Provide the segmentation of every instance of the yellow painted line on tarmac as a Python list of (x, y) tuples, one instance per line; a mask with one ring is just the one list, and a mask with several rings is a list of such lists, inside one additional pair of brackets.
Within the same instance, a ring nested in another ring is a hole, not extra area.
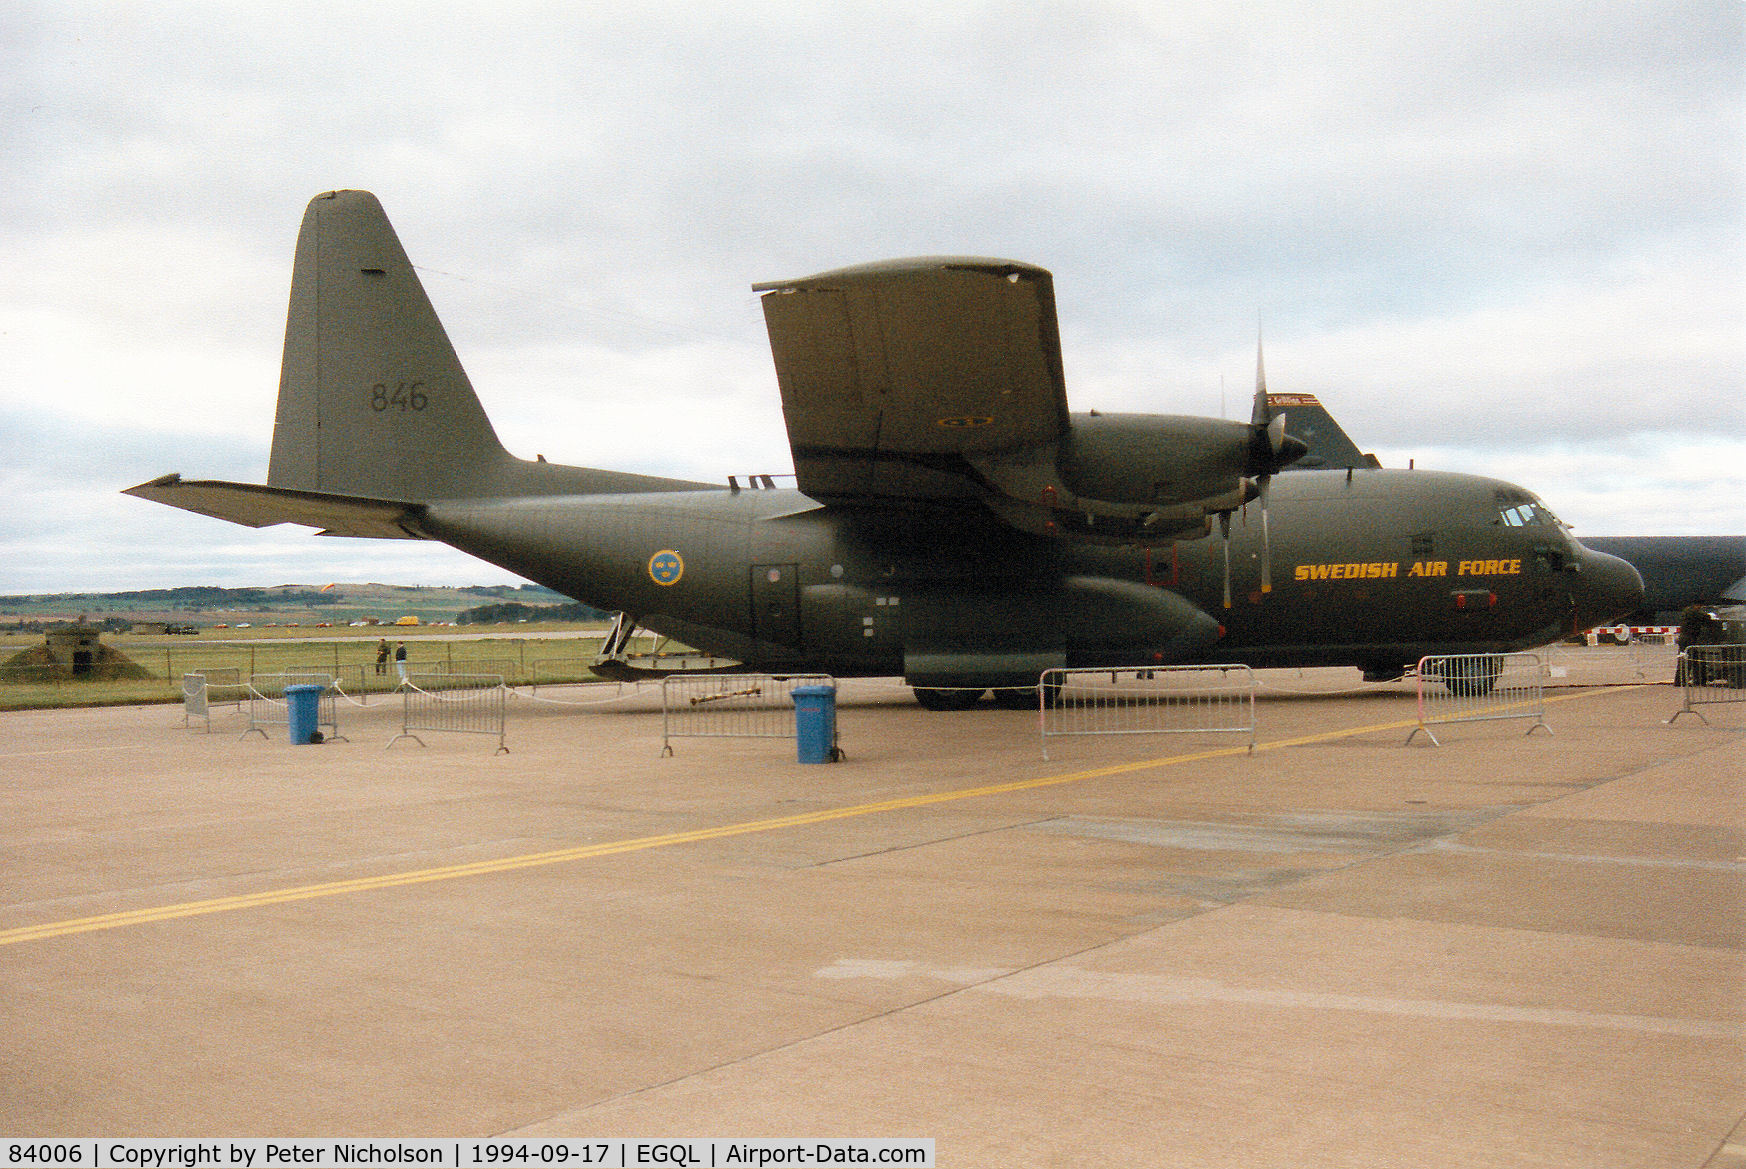
[[(1246, 745), (1141, 760), (1062, 774), (920, 795), (719, 826), (433, 868), (180, 903), (0, 930), (0, 946), (225, 912), (540, 867), (767, 832), (972, 799), (1039, 789), (1249, 753)], [(1274, 751), (1372, 733), (1400, 730), (1419, 725), (1416, 718), (1322, 732), (1255, 744), (1255, 752)], [(1595, 692), (1585, 691), (1546, 700), (1565, 701)]]

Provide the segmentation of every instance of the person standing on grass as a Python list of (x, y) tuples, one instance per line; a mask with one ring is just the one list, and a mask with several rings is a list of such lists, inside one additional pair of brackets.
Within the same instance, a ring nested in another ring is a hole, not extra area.
[(407, 650), (404, 642), (399, 642), (395, 650), (394, 656), (399, 682), (404, 685), (407, 679), (406, 670)]

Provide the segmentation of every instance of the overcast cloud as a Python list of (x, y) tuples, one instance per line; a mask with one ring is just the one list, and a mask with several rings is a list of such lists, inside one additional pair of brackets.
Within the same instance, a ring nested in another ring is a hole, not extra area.
[(1314, 394), (1384, 463), (1493, 474), (1532, 488), (1583, 535), (1746, 532), (1746, 8), (1739, 0), (1657, 3), (1005, 3), (132, 4), (21, 2), (1, 6), (0, 391), (0, 593), (353, 580), (467, 584), (515, 580), (498, 569), (425, 543), (315, 539), (304, 529), (247, 530), (117, 494), (161, 474), (264, 480), (295, 231), (308, 198), (336, 187), (370, 188), (383, 200), (507, 446), (525, 457), (707, 479), (790, 467), (755, 283), (898, 255), (961, 253), (1019, 258), (1053, 270), (1073, 407), (1199, 413), (1246, 414), (1257, 318), (1265, 321), (1269, 386)]

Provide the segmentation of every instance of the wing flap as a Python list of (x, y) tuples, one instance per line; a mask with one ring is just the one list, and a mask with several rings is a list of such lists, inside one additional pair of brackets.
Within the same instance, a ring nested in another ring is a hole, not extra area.
[(419, 504), (213, 480), (185, 480), (173, 474), (124, 490), (126, 494), (254, 528), (290, 523), (322, 529), (321, 534), (369, 538), (428, 539), (418, 525), (423, 509)]

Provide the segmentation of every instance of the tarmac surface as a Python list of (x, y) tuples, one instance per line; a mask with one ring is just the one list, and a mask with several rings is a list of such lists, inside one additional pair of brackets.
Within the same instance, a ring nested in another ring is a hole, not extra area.
[(1253, 754), (1216, 735), (1057, 740), (1042, 759), (1035, 712), (926, 713), (891, 681), (846, 681), (839, 704), (844, 763), (802, 766), (785, 741), (686, 739), (664, 758), (658, 691), (547, 690), (509, 700), (506, 755), (488, 735), (430, 734), (383, 749), (400, 727), (399, 699), (339, 706), (340, 741), (293, 747), (281, 727), (240, 738), (246, 719), (221, 707), (208, 734), (174, 706), (0, 714), (0, 1133), (13, 1136), (933, 1137), (939, 1166), (1499, 1166), (1740, 1168), (1746, 1157), (1746, 704), (1718, 705), (1668, 724), (1682, 694), (1622, 670), (1609, 686), (1576, 667), (1546, 690), (1547, 735), (1513, 720), (1438, 728), (1439, 747), (1417, 737), (1413, 684), (1359, 686), (1355, 671), (1265, 672)]

